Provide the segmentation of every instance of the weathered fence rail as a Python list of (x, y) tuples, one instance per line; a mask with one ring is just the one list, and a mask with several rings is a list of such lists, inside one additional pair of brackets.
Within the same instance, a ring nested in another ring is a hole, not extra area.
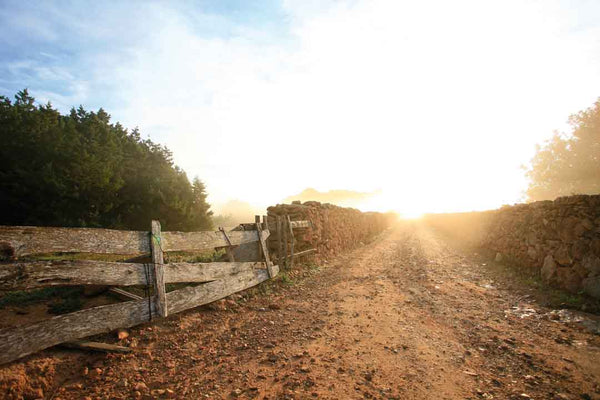
[[(80, 260), (72, 261), (63, 261), (45, 261), (13, 262), (0, 265), (0, 290), (24, 290), (52, 286), (85, 285), (130, 286), (147, 284), (147, 264)], [(181, 262), (164, 264), (164, 283), (203, 283), (226, 278), (231, 275), (258, 268), (266, 268), (264, 263), (254, 262), (222, 262), (202, 263), (201, 267), (196, 263), (189, 263)]]
[[(93, 335), (108, 332), (120, 328), (128, 328), (151, 320), (158, 317), (157, 301), (142, 300), (132, 301), (91, 308), (60, 316), (26, 326), (21, 326), (0, 330), (0, 363), (5, 363), (58, 344)], [(188, 287), (166, 293), (168, 315), (215, 301), (237, 292), (259, 284), (269, 279), (267, 271), (261, 269), (247, 271), (233, 275), (228, 279), (217, 280), (195, 287)], [(278, 272), (278, 266), (273, 266), (274, 272)]]
[[(113, 286), (111, 290), (130, 301), (81, 310), (24, 326), (18, 326), (0, 330), (0, 363), (5, 363), (61, 343), (70, 342), (89, 336), (129, 327), (215, 301), (256, 285), (276, 276), (280, 267), (271, 262), (268, 241), (271, 229), (277, 233), (272, 238), (280, 249), (291, 238), (292, 253), (277, 251), (278, 262), (287, 264), (293, 261), (293, 230), (310, 227), (310, 221), (269, 221), (265, 215), (261, 224), (259, 216), (253, 224), (243, 224), (233, 231), (199, 232), (161, 232), (159, 221), (152, 221), (151, 231), (124, 231), (104, 229), (28, 227), (0, 226), (0, 250), (6, 262), (0, 263), (0, 290), (27, 290), (51, 286), (92, 285)], [(46, 253), (78, 253), (144, 255), (150, 256), (152, 261), (147, 263), (71, 260), (39, 261), (19, 258)], [(185, 262), (163, 263), (163, 252), (196, 252), (226, 247), (228, 262), (191, 263)], [(134, 285), (152, 286), (154, 295), (145, 299), (118, 288)], [(166, 283), (201, 283), (166, 293)], [(236, 260), (235, 249), (244, 247), (254, 248), (254, 252)]]
[[(294, 259), (303, 256), (309, 255), (315, 253), (317, 249), (305, 249), (299, 252), (295, 252), (296, 241), (295, 237), (294, 230), (301, 230), (313, 227), (311, 221), (305, 220), (300, 220), (292, 221), (290, 217), (286, 216), (270, 216), (266, 217), (268, 229), (272, 233), (268, 238), (267, 244), (271, 252), (277, 253), (277, 264), (283, 268), (292, 268)], [(255, 249), (247, 244), (242, 244), (236, 252), (238, 257), (243, 260), (256, 258)], [(255, 224), (244, 223), (235, 228), (234, 231), (253, 231), (257, 229)]]
[[(0, 248), (7, 257), (20, 257), (32, 254), (62, 252), (110, 254), (137, 254), (150, 253), (149, 231), (125, 231), (105, 229), (81, 228), (56, 228), (13, 226), (0, 226)], [(256, 233), (245, 231), (232, 231), (227, 233), (231, 244), (226, 239), (221, 231), (203, 231), (201, 232), (162, 232), (162, 238), (161, 247), (163, 252), (176, 251), (199, 251), (219, 247), (233, 246), (257, 241)]]

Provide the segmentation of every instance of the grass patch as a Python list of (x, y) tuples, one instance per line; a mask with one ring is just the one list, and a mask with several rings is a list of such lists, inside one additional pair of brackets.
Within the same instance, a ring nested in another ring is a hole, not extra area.
[(250, 290), (255, 289), (258, 294), (263, 296), (267, 296), (273, 293), (273, 288), (274, 282), (272, 281), (265, 281)]
[(206, 263), (212, 262), (216, 262), (221, 261), (221, 259), (226, 253), (225, 249), (221, 249), (217, 250), (200, 252), (171, 252), (165, 253), (165, 263), (174, 262)]
[(73, 312), (79, 310), (83, 307), (83, 303), (80, 296), (81, 295), (73, 294), (74, 295), (62, 297), (52, 301), (48, 307), (48, 312), (52, 314), (58, 315)]
[(488, 263), (489, 270), (498, 276), (509, 281), (519, 287), (532, 290), (536, 301), (545, 306), (556, 309), (565, 308), (584, 311), (597, 314), (600, 314), (600, 301), (592, 298), (582, 293), (572, 293), (560, 288), (554, 287), (543, 282), (541, 278), (539, 270), (521, 265), (517, 262), (509, 258), (499, 263), (492, 261)]
[(307, 263), (307, 268), (312, 272), (317, 272), (321, 270), (321, 266), (320, 266), (317, 264), (312, 262), (308, 262), (310, 263)]
[(586, 298), (581, 294), (577, 294), (567, 293), (560, 291), (556, 293), (555, 292), (553, 297), (556, 303), (566, 305), (571, 308), (581, 308), (582, 305), (586, 303)]
[(294, 285), (294, 280), (289, 276), (287, 272), (281, 272), (280, 274), (279, 272), (279, 277), (282, 283), (286, 285), (290, 286)]
[(80, 309), (82, 305), (81, 296), (83, 296), (83, 287), (77, 286), (72, 287), (51, 287), (28, 291), (18, 291), (6, 292), (0, 299), (0, 308), (4, 308), (8, 306), (20, 306), (47, 301), (51, 301), (49, 308), (49, 312), (55, 314), (61, 314), (66, 313)]

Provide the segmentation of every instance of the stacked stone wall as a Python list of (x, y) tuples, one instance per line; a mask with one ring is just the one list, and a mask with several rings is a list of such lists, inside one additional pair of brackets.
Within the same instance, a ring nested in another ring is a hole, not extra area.
[(522, 266), (536, 268), (545, 282), (559, 286), (572, 292), (583, 291), (596, 298), (600, 298), (600, 195), (579, 195), (559, 198), (553, 201), (544, 201), (503, 207), (498, 210), (468, 213), (428, 215), (425, 220), (431, 225), (474, 244), (509, 257)]
[(354, 247), (369, 240), (389, 227), (396, 217), (392, 214), (386, 214), (371, 212), (362, 212), (356, 209), (339, 207), (331, 204), (308, 201), (301, 204), (296, 203), (290, 204), (280, 204), (268, 208), (268, 214), (270, 218), (280, 216), (289, 215), (292, 220), (307, 220), (311, 222), (312, 227), (308, 228), (295, 230), (296, 252), (316, 247), (318, 257), (326, 257)]

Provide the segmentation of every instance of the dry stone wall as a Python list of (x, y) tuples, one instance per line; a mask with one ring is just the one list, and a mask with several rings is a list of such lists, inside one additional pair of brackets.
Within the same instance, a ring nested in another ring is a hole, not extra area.
[(314, 201), (308, 201), (301, 204), (297, 202), (290, 204), (280, 204), (268, 208), (268, 214), (270, 218), (289, 215), (292, 220), (310, 220), (312, 227), (294, 231), (296, 242), (295, 252), (297, 252), (311, 248), (316, 248), (318, 257), (326, 257), (354, 247), (369, 240), (375, 235), (385, 230), (395, 219), (395, 215), (370, 212), (363, 212), (350, 208), (345, 208), (325, 203), (321, 203)]
[(600, 298), (600, 195), (578, 195), (559, 198), (553, 201), (543, 201), (504, 207), (494, 211), (453, 214), (428, 215), (425, 220), (433, 226), (466, 240), (476, 245), (512, 258), (520, 265), (536, 268), (545, 282), (559, 286), (572, 292), (582, 291), (596, 298)]

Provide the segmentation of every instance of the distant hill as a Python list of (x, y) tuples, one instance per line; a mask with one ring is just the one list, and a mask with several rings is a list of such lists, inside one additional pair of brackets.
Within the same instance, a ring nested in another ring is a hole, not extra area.
[(215, 215), (213, 218), (213, 222), (218, 226), (229, 227), (234, 227), (241, 223), (245, 223), (254, 222), (254, 215), (264, 215), (267, 210), (253, 206), (249, 203), (237, 199), (233, 199), (225, 203), (214, 205)]

